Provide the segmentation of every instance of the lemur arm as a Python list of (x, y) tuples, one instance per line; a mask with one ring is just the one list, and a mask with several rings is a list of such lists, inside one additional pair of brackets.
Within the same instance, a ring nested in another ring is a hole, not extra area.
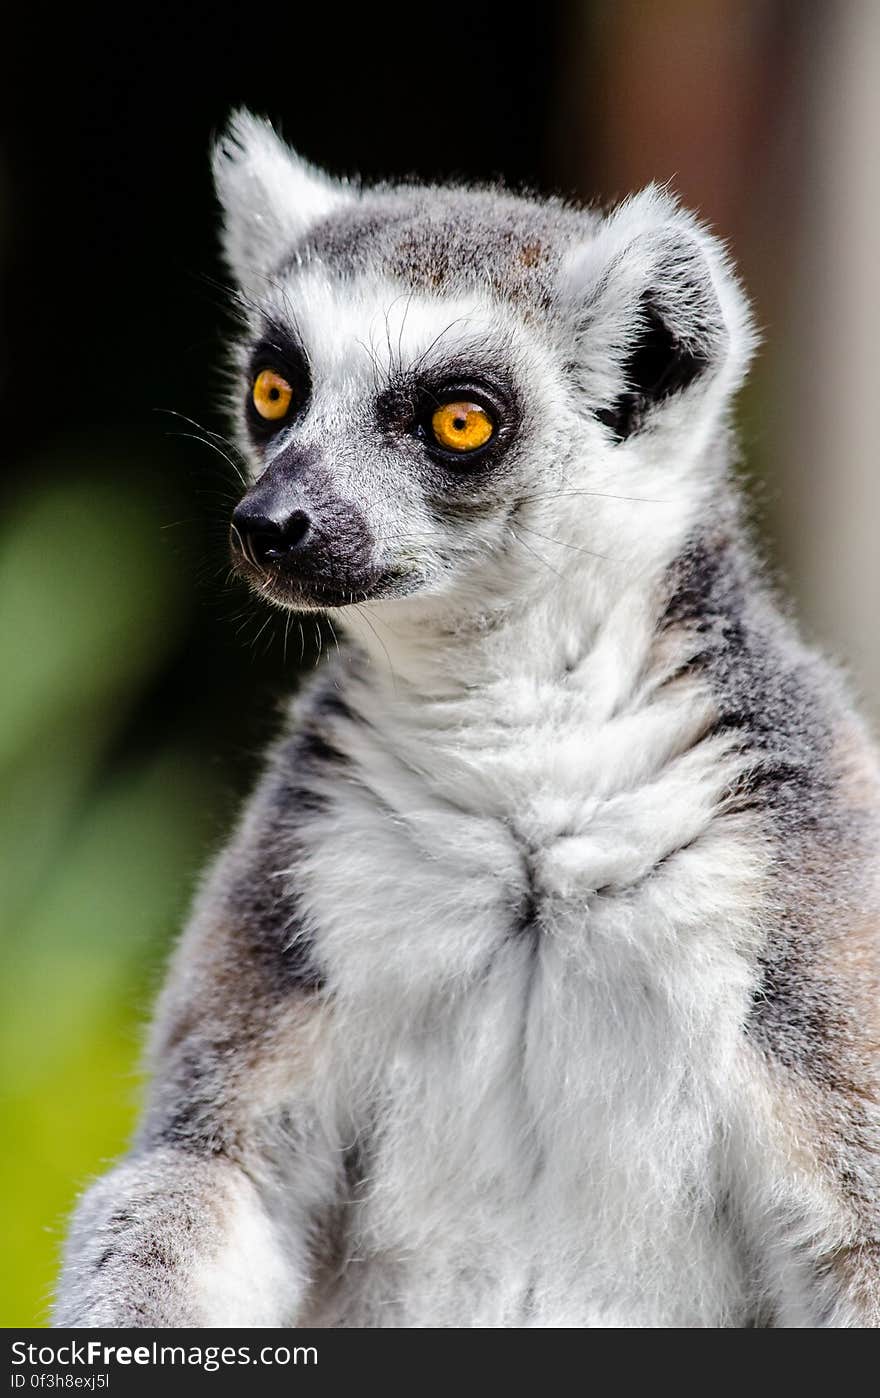
[(240, 1165), (222, 1157), (156, 1148), (133, 1154), (88, 1191), (79, 1205), (69, 1239), (52, 1323), (60, 1327), (276, 1327), (292, 1323), (308, 1284), (304, 1241), (280, 1234), (260, 1185)]
[(53, 1318), (57, 1326), (275, 1326), (296, 1324), (310, 1289), (310, 1245), (337, 1198), (343, 1153), (331, 1124), (323, 1072), (331, 1012), (303, 939), (290, 893), (292, 845), (276, 771), (265, 780), (235, 841), (216, 866), (180, 946), (158, 1012), (152, 1055), (153, 1087), (139, 1135), (129, 1156), (82, 1197), (71, 1230)]
[(737, 1190), (753, 1272), (754, 1294), (762, 1298), (755, 1324), (773, 1328), (880, 1328), (880, 1215), (878, 1211), (878, 1162), (874, 1147), (877, 1126), (872, 1105), (836, 1083), (831, 1089), (798, 1077), (770, 1059), (759, 1068), (742, 1150)]
[(803, 1256), (795, 1244), (788, 1257), (788, 1280), (797, 1277), (797, 1284), (789, 1286), (779, 1307), (775, 1323), (776, 1328), (880, 1328), (880, 1239), (867, 1237), (855, 1230), (853, 1235), (842, 1238), (829, 1247), (815, 1246)]
[(843, 1179), (834, 1184), (821, 1164), (811, 1178), (798, 1167), (788, 1178), (778, 1182), (768, 1211), (764, 1239), (764, 1273), (768, 1283), (770, 1324), (775, 1328), (880, 1328), (880, 1227), (867, 1215), (874, 1203), (848, 1197), (849, 1185)]
[(841, 1194), (837, 1199), (830, 1196), (826, 1182), (809, 1182), (801, 1177), (777, 1181), (762, 1218), (758, 1256), (764, 1299), (760, 1325), (775, 1328), (880, 1328), (880, 1235)]

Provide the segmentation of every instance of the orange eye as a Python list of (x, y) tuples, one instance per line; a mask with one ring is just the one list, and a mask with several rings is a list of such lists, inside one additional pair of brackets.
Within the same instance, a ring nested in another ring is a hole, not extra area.
[(293, 391), (289, 383), (278, 373), (269, 369), (264, 369), (257, 376), (253, 384), (252, 395), (254, 406), (262, 418), (272, 421), (277, 421), (285, 417), (292, 401)]
[(431, 425), (434, 436), (438, 444), (445, 449), (462, 453), (473, 451), (485, 445), (494, 433), (495, 425), (488, 412), (481, 405), (468, 401), (454, 401), (441, 406), (432, 414)]

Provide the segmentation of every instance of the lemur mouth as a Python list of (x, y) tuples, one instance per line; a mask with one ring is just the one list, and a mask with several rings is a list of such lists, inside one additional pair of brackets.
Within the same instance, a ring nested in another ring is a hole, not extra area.
[(346, 571), (343, 565), (334, 569), (332, 560), (328, 560), (326, 574), (308, 566), (300, 558), (295, 564), (286, 554), (269, 551), (255, 552), (251, 540), (243, 536), (233, 523), (230, 532), (230, 545), (233, 567), (259, 597), (283, 608), (308, 611), (344, 608), (382, 597), (401, 596), (416, 589), (418, 581), (392, 570)]

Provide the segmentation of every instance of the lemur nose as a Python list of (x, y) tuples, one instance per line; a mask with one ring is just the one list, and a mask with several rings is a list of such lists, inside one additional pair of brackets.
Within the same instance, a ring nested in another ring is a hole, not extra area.
[(305, 511), (297, 509), (279, 520), (254, 512), (243, 502), (232, 514), (232, 525), (243, 552), (256, 567), (263, 568), (277, 566), (291, 560), (303, 546), (312, 528), (311, 520)]

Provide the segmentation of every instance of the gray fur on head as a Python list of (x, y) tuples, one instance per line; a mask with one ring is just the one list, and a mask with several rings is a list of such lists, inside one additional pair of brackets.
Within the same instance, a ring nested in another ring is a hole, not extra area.
[(266, 602), (327, 612), (344, 643), (298, 699), (236, 832), (205, 880), (154, 1017), (149, 1100), (130, 1156), (85, 1194), (71, 1231), (55, 1314), (63, 1325), (755, 1327), (880, 1325), (878, 925), (880, 921), (880, 779), (875, 752), (839, 679), (781, 615), (744, 532), (728, 465), (731, 403), (754, 348), (749, 310), (722, 246), (664, 190), (649, 188), (606, 215), (492, 189), (341, 185), (294, 156), (266, 124), (240, 112), (214, 151), (227, 257), (244, 315), (231, 404), (249, 481), (232, 519), (235, 562)]

